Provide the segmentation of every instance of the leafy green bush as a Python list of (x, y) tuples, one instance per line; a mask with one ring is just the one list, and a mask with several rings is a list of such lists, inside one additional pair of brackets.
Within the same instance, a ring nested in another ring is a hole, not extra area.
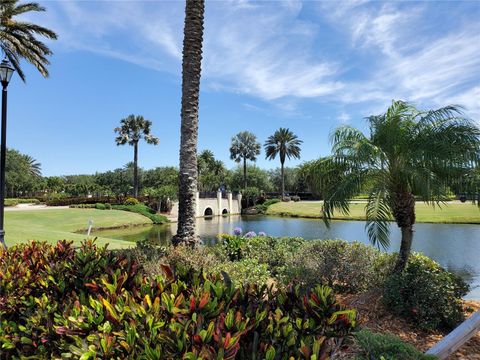
[[(51, 206), (66, 206), (84, 204), (109, 203), (116, 203), (120, 200), (118, 198), (104, 196), (100, 197), (68, 197), (64, 194), (51, 194), (46, 200), (46, 205)], [(52, 195), (60, 195), (58, 197)]]
[(96, 204), (72, 204), (74, 205), (70, 205), (69, 208), (76, 208), (89, 209), (96, 208)]
[(463, 280), (442, 268), (434, 261), (420, 254), (411, 254), (406, 269), (402, 273), (389, 276), (385, 282), (383, 298), (385, 304), (391, 311), (408, 319), (420, 327), (427, 329), (441, 329), (450, 330), (464, 320), (464, 314), (462, 308), (461, 299), (468, 291), (468, 286)]
[[(197, 272), (208, 272), (215, 267), (219, 265), (222, 261), (206, 247), (200, 247), (192, 251), (191, 247), (181, 246), (171, 247), (165, 249), (160, 249), (163, 257), (160, 261), (154, 260), (158, 262), (150, 267), (150, 274), (158, 275), (162, 270), (159, 264), (162, 263), (166, 264), (176, 269), (176, 271), (185, 276), (190, 273)], [(147, 252), (153, 252), (150, 248)]]
[(105, 209), (109, 210), (112, 209), (112, 205), (110, 203), (106, 203), (104, 204), (105, 208)]
[(19, 204), (40, 204), (40, 200), (39, 200), (35, 198), (8, 198), (4, 200), (4, 206), (15, 206)]
[[(307, 242), (301, 238), (289, 237), (281, 237), (281, 238), (266, 236), (258, 236), (249, 239), (243, 250), (244, 257), (258, 260), (259, 263), (266, 264), (273, 276), (280, 278), (284, 273), (285, 266), (294, 254), (298, 252), (301, 247)], [(315, 286), (316, 283), (311, 285)]]
[(130, 197), (126, 199), (123, 204), (128, 206), (129, 205), (138, 205), (139, 203), (139, 202), (136, 198)]
[(381, 286), (390, 270), (391, 256), (381, 253), (373, 247), (356, 242), (350, 243), (340, 240), (312, 240), (304, 243), (300, 249), (289, 259), (284, 268), (285, 281), (298, 283), (307, 289), (317, 282), (327, 284), (338, 291), (351, 293), (355, 293)]
[(388, 334), (383, 334), (373, 333), (367, 329), (363, 329), (356, 333), (355, 336), (357, 343), (362, 351), (362, 355), (356, 357), (355, 360), (369, 360), (373, 359), (396, 360), (432, 360), (437, 358), (431, 355), (426, 355), (416, 349), (411, 345), (403, 342), (396, 336)]
[(295, 238), (289, 237), (279, 238), (267, 236), (257, 236), (253, 233), (254, 236), (248, 237), (251, 232), (244, 235), (235, 235), (223, 234), (219, 235), (219, 242), (217, 246), (221, 249), (227, 258), (231, 261), (237, 261), (245, 259), (255, 259), (261, 264), (266, 264), (269, 271), (275, 276), (283, 273), (283, 269), (286, 263), (300, 248), (306, 242), (301, 238)]
[(8, 207), (13, 206), (15, 206), (19, 204), (18, 199), (14, 198), (8, 198), (4, 200), (4, 206)]
[(101, 210), (106, 210), (106, 208), (105, 204), (101, 203), (96, 203), (95, 206), (96, 209)]
[(112, 209), (133, 212), (140, 214), (149, 218), (155, 224), (162, 224), (168, 222), (168, 219), (164, 216), (156, 214), (156, 212), (150, 208), (143, 204), (138, 204), (136, 205), (112, 205)]
[(248, 187), (242, 191), (242, 199), (243, 205), (241, 206), (246, 208), (249, 207), (256, 205), (257, 202), (260, 196), (261, 192), (257, 187)]
[(235, 287), (245, 286), (249, 284), (254, 284), (259, 286), (266, 285), (271, 277), (271, 275), (266, 264), (259, 263), (257, 259), (241, 259), (243, 260), (232, 262), (221, 262), (208, 271), (214, 274), (222, 274), (222, 272), (227, 273), (230, 279), (233, 283)]
[(274, 198), (276, 199), (269, 199), (264, 202), (262, 204), (258, 204), (257, 203), (256, 208), (259, 214), (264, 214), (266, 213), (269, 206), (276, 203), (280, 202), (282, 200)]
[(158, 276), (144, 276), (140, 271), (141, 265), (123, 252), (110, 252), (103, 248), (98, 248), (92, 241), (84, 242), (78, 251), (74, 250), (71, 242), (63, 241), (54, 246), (42, 242), (18, 245), (0, 253), (0, 347), (4, 358), (70, 358), (188, 359), (262, 359), (287, 358), (324, 359), (331, 354), (333, 344), (349, 334), (355, 326), (356, 311), (343, 309), (336, 301), (330, 287), (318, 286), (303, 297), (295, 288), (280, 290), (252, 285), (235, 288), (229, 281), (228, 274), (223, 279), (196, 272), (182, 274), (169, 266), (163, 266), (163, 274)]

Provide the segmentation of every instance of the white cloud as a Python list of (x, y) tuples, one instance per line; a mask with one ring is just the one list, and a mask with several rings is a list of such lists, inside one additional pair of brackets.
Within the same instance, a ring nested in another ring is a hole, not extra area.
[[(389, 103), (393, 99), (405, 99), (429, 106), (444, 105), (455, 100), (467, 107), (469, 113), (479, 113), (478, 88), (480, 73), (480, 26), (474, 21), (458, 21), (458, 26), (451, 26), (449, 31), (428, 25), (432, 5), (427, 3), (415, 4), (368, 2), (363, 0), (317, 3), (320, 10), (315, 16), (302, 17), (303, 3), (298, 0), (271, 2), (238, 0), (226, 2), (207, 2), (206, 11), (202, 86), (211, 91), (224, 91), (252, 95), (276, 105), (285, 104), (295, 107), (296, 99), (311, 98), (343, 104), (363, 103), (371, 107)], [(55, 46), (95, 52), (147, 67), (180, 75), (181, 50), (183, 33), (184, 2), (131, 1), (63, 1), (47, 3), (52, 28), (59, 29), (60, 39)], [(334, 45), (343, 49), (347, 55), (335, 58), (329, 51), (328, 45), (318, 44), (326, 23), (333, 27), (332, 36), (347, 34), (347, 40)], [(361, 71), (353, 80), (348, 76), (349, 72)]]
[[(354, 47), (359, 47), (364, 53), (358, 55), (374, 54), (377, 47), (383, 55), (371, 59), (369, 75), (359, 81), (349, 82), (340, 96), (342, 102), (351, 103), (374, 102), (388, 103), (392, 99), (403, 99), (427, 106), (442, 106), (457, 100), (466, 107), (470, 114), (479, 114), (474, 98), (478, 91), (477, 85), (480, 81), (480, 26), (475, 22), (464, 21), (461, 26), (447, 32), (446, 30), (437, 28), (435, 34), (423, 29), (423, 23), (430, 17), (429, 10), (423, 4), (419, 6), (413, 5), (403, 8), (394, 4), (369, 3), (363, 8), (357, 5), (343, 8), (334, 12), (329, 12), (331, 21), (348, 30)], [(322, 4), (323, 10), (332, 3)]]
[[(206, 9), (203, 69), (203, 85), (209, 89), (230, 91), (247, 94), (267, 100), (273, 100), (285, 97), (315, 97), (333, 94), (343, 87), (342, 81), (334, 80), (339, 68), (336, 63), (314, 55), (311, 51), (317, 28), (310, 23), (296, 19), (302, 7), (302, 2), (295, 0), (269, 3), (240, 0), (231, 2), (208, 2)], [(62, 32), (60, 39), (65, 47), (91, 51), (156, 69), (178, 73), (181, 56), (184, 11), (182, 2), (134, 2), (79, 2), (69, 1), (59, 3), (57, 9), (68, 21), (61, 24)]]

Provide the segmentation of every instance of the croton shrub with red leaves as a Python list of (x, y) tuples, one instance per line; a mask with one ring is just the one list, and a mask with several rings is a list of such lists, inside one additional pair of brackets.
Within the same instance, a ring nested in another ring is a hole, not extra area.
[(95, 245), (94, 241), (85, 241), (79, 249), (74, 249), (71, 242), (61, 241), (54, 246), (36, 242), (15, 246), (0, 253), (0, 358), (30, 357), (39, 358), (126, 359), (327, 359), (342, 341), (355, 328), (356, 314), (354, 310), (345, 310), (336, 301), (331, 289), (320, 285), (305, 295), (294, 288), (275, 290), (271, 287), (250, 285), (234, 287), (226, 273), (221, 276), (208, 276), (202, 273), (175, 274), (175, 269), (163, 266), (163, 276), (147, 277), (140, 271), (142, 266), (123, 253), (116, 253)]

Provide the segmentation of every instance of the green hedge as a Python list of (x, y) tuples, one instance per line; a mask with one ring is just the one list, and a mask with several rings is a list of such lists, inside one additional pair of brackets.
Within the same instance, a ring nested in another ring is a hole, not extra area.
[[(124, 201), (128, 198), (120, 197), (110, 197), (106, 196), (96, 197), (65, 197), (54, 197), (46, 200), (46, 205), (51, 206), (66, 206), (82, 204), (90, 204), (103, 203), (103, 204), (107, 203), (112, 204), (124, 204)], [(149, 198), (147, 197), (139, 197), (138, 200), (140, 202), (148, 202)]]
[(4, 206), (15, 206), (19, 204), (40, 204), (40, 202), (38, 199), (18, 198), (6, 198), (4, 201)]
[(162, 224), (168, 222), (168, 220), (165, 216), (156, 214), (156, 212), (152, 209), (143, 204), (138, 204), (136, 205), (112, 205), (111, 208), (116, 210), (120, 210), (132, 212), (140, 214), (149, 218), (155, 224)]

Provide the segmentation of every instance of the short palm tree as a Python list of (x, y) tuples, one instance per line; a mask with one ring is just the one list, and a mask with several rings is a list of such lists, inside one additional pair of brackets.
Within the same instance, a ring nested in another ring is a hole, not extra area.
[(138, 181), (138, 144), (142, 137), (149, 144), (157, 145), (159, 143), (159, 139), (151, 134), (150, 135), (152, 122), (143, 118), (143, 116), (128, 115), (130, 116), (121, 120), (121, 126), (114, 129), (115, 133), (119, 133), (115, 139), (117, 146), (128, 144), (134, 147), (134, 185), (133, 183), (134, 191), (134, 197), (138, 197), (138, 190), (139, 186)]
[(415, 220), (415, 196), (433, 206), (442, 204), (447, 198), (449, 187), (463, 178), (462, 174), (470, 172), (473, 165), (479, 163), (480, 145), (480, 129), (471, 121), (463, 117), (459, 108), (454, 105), (428, 111), (420, 111), (410, 104), (400, 101), (394, 101), (385, 114), (367, 118), (370, 129), (370, 136), (365, 135), (357, 129), (347, 126), (340, 127), (333, 134), (333, 156), (319, 161), (313, 168), (319, 192), (324, 194), (323, 214), (327, 224), (335, 209), (348, 214), (350, 200), (363, 191), (369, 194), (366, 206), (366, 230), (372, 243), (384, 247), (389, 246), (389, 221), (393, 219), (401, 230), (401, 245), (394, 271), (401, 272), (406, 266), (411, 250)]
[(197, 169), (198, 118), (198, 112), (200, 89), (201, 65), (202, 56), (204, 12), (205, 4), (204, 0), (187, 0), (185, 10), (182, 71), (182, 94), (181, 117), (180, 159), (179, 180), (179, 190), (178, 195), (179, 205), (177, 233), (172, 240), (174, 245), (183, 244), (194, 247), (198, 242), (195, 228), (196, 218), (196, 196), (198, 176)]
[(257, 156), (260, 154), (260, 150), (261, 146), (256, 137), (252, 132), (244, 131), (239, 133), (233, 137), (230, 149), (230, 158), (239, 164), (243, 160), (244, 188), (245, 190), (247, 186), (247, 160), (256, 161)]
[(285, 182), (284, 165), (286, 158), (294, 158), (299, 159), (300, 157), (301, 147), (302, 141), (298, 139), (297, 135), (296, 135), (287, 128), (281, 128), (268, 138), (264, 145), (266, 156), (267, 159), (271, 160), (275, 159), (277, 155), (279, 155), (281, 166), (281, 198), (284, 199), (285, 189)]
[(37, 68), (40, 73), (45, 77), (49, 75), (47, 67), (50, 64), (48, 58), (52, 53), (48, 46), (36, 38), (42, 36), (48, 39), (57, 39), (57, 35), (53, 31), (41, 26), (25, 21), (16, 20), (16, 17), (32, 12), (42, 12), (46, 9), (37, 3), (27, 3), (19, 4), (19, 0), (2, 0), (0, 3), (0, 46), (5, 56), (11, 63), (23, 81), (25, 81), (25, 75), (21, 68), (20, 63), (21, 59), (25, 59)]

